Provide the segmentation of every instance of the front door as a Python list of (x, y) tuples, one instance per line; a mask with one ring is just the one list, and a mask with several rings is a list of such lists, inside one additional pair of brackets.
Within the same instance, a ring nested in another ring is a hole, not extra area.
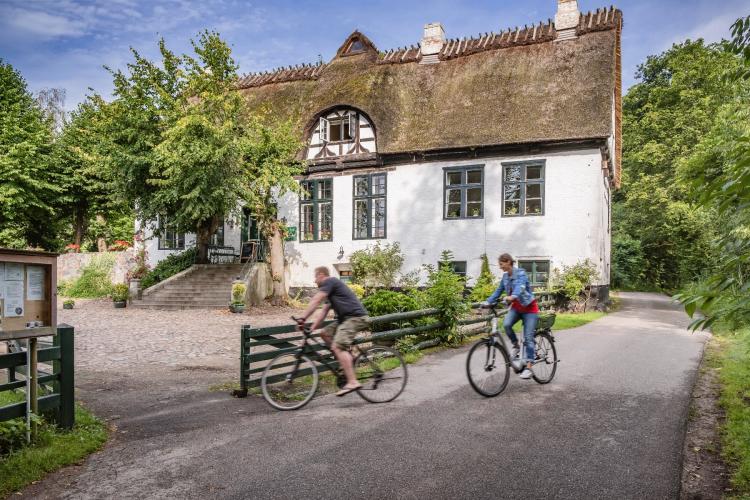
[(241, 261), (254, 260), (252, 261), (261, 260), (262, 251), (260, 237), (257, 220), (254, 219), (249, 209), (245, 207), (242, 213), (241, 238)]

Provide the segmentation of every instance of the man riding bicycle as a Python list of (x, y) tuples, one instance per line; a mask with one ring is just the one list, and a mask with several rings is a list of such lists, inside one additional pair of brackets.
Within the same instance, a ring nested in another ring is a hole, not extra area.
[(524, 358), (527, 367), (520, 374), (521, 379), (528, 379), (532, 377), (532, 368), (535, 355), (535, 347), (534, 334), (538, 321), (539, 308), (536, 300), (532, 292), (530, 283), (524, 270), (513, 266), (514, 261), (511, 255), (503, 252), (499, 257), (498, 261), (501, 268), (504, 272), (500, 284), (493, 294), (486, 300), (485, 304), (495, 304), (505, 291), (506, 296), (502, 298), (506, 303), (510, 304), (510, 308), (503, 322), (503, 326), (513, 346), (512, 356), (515, 360), (520, 354), (519, 341), (512, 327), (521, 319), (523, 323), (524, 351)]
[(357, 390), (361, 387), (355, 376), (352, 357), (348, 349), (351, 345), (357, 333), (370, 329), (366, 309), (347, 285), (337, 278), (331, 276), (327, 267), (322, 266), (315, 269), (315, 281), (319, 289), (298, 321), (301, 327), (322, 302), (326, 301), (322, 308), (322, 312), (312, 326), (312, 330), (316, 329), (322, 324), (332, 307), (336, 315), (336, 321), (321, 331), (321, 337), (331, 349), (339, 363), (347, 379), (346, 385), (335, 396), (342, 396)]

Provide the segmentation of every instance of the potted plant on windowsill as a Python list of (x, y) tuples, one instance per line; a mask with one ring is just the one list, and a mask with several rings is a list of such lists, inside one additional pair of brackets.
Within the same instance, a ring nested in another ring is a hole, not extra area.
[(118, 284), (114, 285), (111, 293), (111, 297), (113, 301), (113, 306), (116, 308), (125, 308), (126, 306), (129, 295), (129, 289), (128, 285), (123, 283)]
[(74, 300), (70, 299), (67, 299), (63, 301), (63, 309), (73, 309), (75, 304)]
[(245, 284), (240, 282), (237, 282), (232, 285), (231, 298), (231, 302), (229, 307), (231, 312), (236, 313), (240, 313), (244, 312), (245, 304), (245, 295), (247, 288)]

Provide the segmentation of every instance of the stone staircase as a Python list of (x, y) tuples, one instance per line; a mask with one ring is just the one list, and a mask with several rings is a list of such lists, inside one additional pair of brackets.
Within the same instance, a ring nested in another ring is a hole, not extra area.
[(217, 264), (215, 265), (195, 265), (185, 272), (175, 276), (151, 288), (143, 296), (142, 300), (132, 300), (129, 307), (147, 309), (173, 310), (188, 309), (220, 309), (227, 308), (230, 301), (231, 286), (233, 282), (243, 271), (243, 264)]

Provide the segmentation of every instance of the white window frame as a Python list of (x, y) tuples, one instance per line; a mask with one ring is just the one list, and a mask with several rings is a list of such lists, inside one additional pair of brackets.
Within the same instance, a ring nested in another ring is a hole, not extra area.
[(330, 137), (330, 124), (328, 120), (324, 117), (320, 117), (319, 122), (319, 130), (320, 140), (323, 144), (329, 142), (328, 138)]

